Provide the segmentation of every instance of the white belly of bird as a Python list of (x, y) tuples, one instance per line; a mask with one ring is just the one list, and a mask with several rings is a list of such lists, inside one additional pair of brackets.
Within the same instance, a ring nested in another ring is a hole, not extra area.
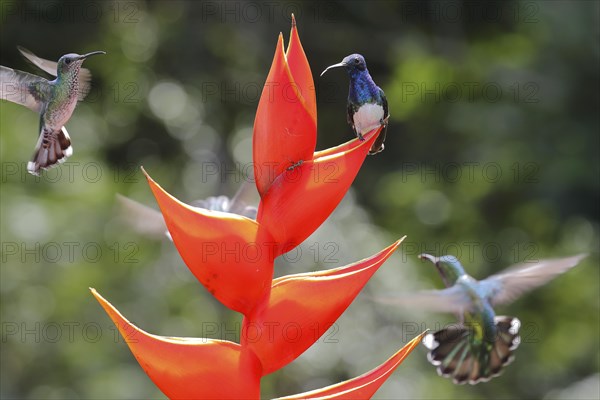
[(353, 116), (354, 127), (357, 132), (361, 134), (365, 134), (370, 131), (374, 129), (379, 127), (384, 116), (384, 111), (382, 105), (372, 104), (363, 104), (357, 111)]

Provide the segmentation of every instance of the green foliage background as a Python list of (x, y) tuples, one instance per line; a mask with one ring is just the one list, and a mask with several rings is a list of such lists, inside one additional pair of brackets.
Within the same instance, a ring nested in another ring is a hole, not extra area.
[[(516, 262), (587, 252), (591, 255), (576, 269), (497, 312), (521, 318), (523, 342), (503, 376), (476, 386), (455, 386), (426, 362), (424, 348), (417, 349), (378, 392), (377, 398), (597, 398), (599, 394), (599, 270), (598, 266), (599, 176), (599, 3), (594, 1), (452, 2), (435, 1), (215, 2), (173, 1), (141, 2), (1, 1), (0, 48), (2, 65), (33, 72), (15, 49), (20, 44), (43, 58), (54, 59), (65, 53), (104, 50), (109, 54), (85, 61), (94, 76), (93, 91), (67, 124), (76, 151), (67, 164), (37, 179), (24, 169), (37, 139), (38, 119), (30, 110), (5, 102), (0, 103), (1, 210), (1, 322), (0, 394), (2, 398), (112, 398), (117, 399), (164, 398), (142, 371), (89, 291), (94, 286), (139, 327), (160, 335), (211, 337), (236, 340), (241, 317), (217, 303), (190, 274), (168, 239), (143, 236), (126, 225), (115, 206), (115, 193), (123, 193), (155, 208), (155, 202), (137, 166), (143, 165), (163, 187), (184, 201), (235, 192), (251, 159), (252, 126), (258, 98), (272, 59), (278, 32), (288, 38), (292, 11), (317, 84), (319, 150), (352, 138), (345, 119), (346, 75), (336, 70), (319, 79), (318, 72), (353, 52), (364, 54), (374, 80), (386, 91), (392, 113), (385, 152), (367, 159), (352, 189), (330, 219), (294, 253), (277, 261), (276, 275), (340, 266), (366, 257), (406, 234), (408, 240), (364, 288), (369, 295), (399, 293), (442, 286), (434, 270), (416, 259), (420, 252), (456, 254), (474, 277), (482, 278)], [(453, 322), (452, 317), (376, 305), (362, 294), (326, 335), (297, 361), (263, 380), (264, 398), (309, 390), (355, 376), (377, 366), (419, 331)]]

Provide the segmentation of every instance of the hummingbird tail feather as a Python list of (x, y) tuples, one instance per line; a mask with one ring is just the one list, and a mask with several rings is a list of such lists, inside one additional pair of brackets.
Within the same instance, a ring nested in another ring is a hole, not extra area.
[(65, 161), (73, 152), (69, 135), (65, 127), (62, 127), (61, 130), (56, 131), (43, 127), (38, 140), (32, 160), (28, 163), (27, 170), (32, 174), (39, 175), (39, 169), (47, 169)]
[(486, 340), (477, 344), (473, 342), (473, 328), (460, 324), (452, 325), (444, 329), (429, 334), (424, 338), (423, 342), (430, 350), (427, 357), (430, 363), (436, 366), (439, 375), (453, 379), (454, 384), (476, 383), (489, 380), (500, 374), (504, 366), (508, 365), (514, 359), (513, 352), (521, 341), (518, 335), (520, 323), (517, 318), (506, 316), (497, 316), (494, 320), (497, 331), (496, 337), (491, 341)]
[(371, 147), (368, 153), (370, 155), (374, 155), (379, 153), (383, 151), (384, 149), (384, 142), (386, 138), (387, 125), (381, 131), (380, 133)]
[(507, 316), (496, 316), (494, 320), (497, 328), (497, 336), (490, 361), (491, 361), (490, 366), (500, 372), (503, 366), (507, 365), (512, 362), (514, 358), (513, 351), (519, 346), (520, 342), (519, 330), (520, 328), (520, 320), (515, 317)]

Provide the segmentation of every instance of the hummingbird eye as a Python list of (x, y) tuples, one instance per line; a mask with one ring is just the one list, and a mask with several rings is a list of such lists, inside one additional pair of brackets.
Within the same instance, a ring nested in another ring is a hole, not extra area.
[(360, 64), (360, 60), (358, 57), (354, 59), (355, 63), (356, 64)]
[(66, 58), (65, 61), (65, 62), (68, 66), (70, 64), (72, 60), (70, 58)]

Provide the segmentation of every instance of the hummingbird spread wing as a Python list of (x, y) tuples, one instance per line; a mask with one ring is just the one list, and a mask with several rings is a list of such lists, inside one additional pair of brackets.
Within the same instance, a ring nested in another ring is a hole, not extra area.
[(360, 132), (357, 132), (355, 127), (354, 122), (353, 116), (356, 111), (355, 107), (350, 103), (352, 102), (348, 102), (347, 109), (347, 120), (353, 131), (356, 136), (358, 136)]
[(0, 98), (19, 104), (23, 105), (36, 112), (40, 113), (44, 106), (44, 104), (50, 96), (52, 88), (49, 81), (41, 77), (21, 71), (2, 66), (0, 66)]
[(55, 77), (57, 76), (57, 67), (58, 63), (56, 62), (44, 59), (37, 56), (30, 51), (18, 45), (17, 48), (22, 55), (30, 62), (40, 69), (49, 74)]
[(245, 180), (231, 200), (229, 207), (229, 212), (247, 217), (252, 219), (256, 219), (257, 211), (257, 205), (259, 202), (259, 196), (255, 186), (251, 181)]
[(461, 314), (466, 311), (472, 309), (472, 302), (466, 292), (456, 285), (442, 290), (427, 290), (400, 296), (378, 297), (373, 298), (376, 302), (384, 304), (397, 305), (407, 308), (415, 308), (433, 311), (453, 313)]
[[(37, 56), (30, 51), (18, 45), (17, 47), (20, 53), (29, 61), (43, 71), (55, 77), (58, 75), (57, 69), (58, 67), (58, 63), (53, 61), (47, 60)], [(85, 68), (80, 68), (78, 75), (78, 100), (81, 101), (86, 97), (90, 90), (91, 86), (91, 72)]]
[(252, 219), (256, 219), (257, 211), (257, 205), (259, 201), (259, 196), (255, 186), (252, 182), (244, 181), (236, 193), (232, 198), (223, 195), (217, 196), (211, 196), (205, 199), (196, 200), (190, 203), (192, 206), (212, 211), (216, 211), (230, 213), (240, 215)]
[(91, 89), (91, 81), (92, 77), (91, 73), (88, 69), (84, 68), (80, 68), (78, 75), (78, 101), (83, 101), (89, 93)]
[(379, 89), (379, 93), (382, 99), (382, 104), (384, 112), (384, 120), (386, 120), (386, 124), (387, 124), (387, 120), (389, 116), (389, 111), (388, 102), (384, 92), (381, 88), (377, 88)]
[[(156, 239), (164, 238), (165, 235), (170, 238), (169, 232), (161, 212), (120, 194), (116, 194), (119, 216), (123, 221), (137, 232)], [(209, 210), (227, 212), (238, 214), (252, 219), (256, 219), (257, 207), (251, 205), (258, 203), (258, 200), (254, 201), (254, 197), (258, 197), (255, 187), (251, 182), (245, 181), (232, 199), (225, 196), (211, 196), (206, 199), (193, 201), (191, 205), (195, 207), (203, 208)]]
[(190, 204), (191, 206), (211, 211), (228, 212), (230, 205), (231, 200), (229, 197), (222, 195), (218, 196), (210, 196), (204, 199), (193, 200)]
[(120, 194), (117, 194), (116, 197), (118, 206), (118, 210), (120, 218), (135, 231), (141, 234), (157, 239), (164, 238), (168, 231), (167, 227), (161, 212)]
[(577, 265), (587, 254), (580, 254), (579, 255), (556, 259), (541, 260), (535, 264), (525, 263), (513, 266), (498, 274), (491, 276), (479, 282), (483, 292), (488, 294), (487, 296), (493, 305), (511, 302), (527, 291), (535, 288), (544, 284)]
[(64, 161), (71, 155), (73, 151), (70, 138), (65, 127), (63, 127), (59, 130), (55, 130), (42, 126), (41, 131), (32, 160), (27, 165), (28, 172), (34, 175), (39, 175), (39, 170), (51, 168)]

